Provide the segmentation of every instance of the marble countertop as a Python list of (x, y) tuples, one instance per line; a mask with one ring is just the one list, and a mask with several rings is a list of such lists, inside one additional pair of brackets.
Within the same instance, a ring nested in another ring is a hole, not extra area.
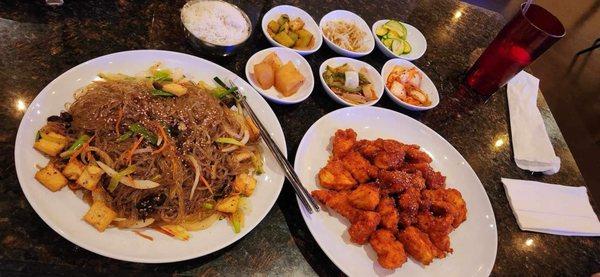
[[(0, 128), (0, 270), (8, 275), (69, 275), (119, 273), (123, 274), (178, 275), (247, 275), (251, 274), (282, 275), (343, 275), (317, 245), (303, 221), (290, 185), (286, 183), (276, 205), (260, 225), (241, 240), (222, 250), (207, 256), (183, 262), (157, 265), (122, 262), (91, 253), (65, 240), (46, 225), (30, 207), (20, 188), (14, 167), (14, 140), (23, 112), (19, 100), (26, 106), (46, 84), (68, 69), (87, 60), (110, 53), (134, 49), (162, 49), (188, 53), (213, 60), (242, 76), (247, 59), (258, 50), (270, 47), (259, 28), (255, 28), (250, 43), (232, 58), (218, 59), (194, 51), (184, 38), (179, 21), (179, 9), (185, 1), (140, 1), (118, 0), (80, 1), (66, 0), (62, 7), (46, 7), (41, 0), (31, 1), (8, 0), (0, 2), (0, 90), (3, 94), (0, 111), (3, 120)], [(484, 185), (494, 210), (498, 231), (498, 251), (492, 275), (589, 275), (600, 270), (600, 240), (593, 238), (555, 236), (521, 231), (516, 224), (500, 181), (501, 177), (526, 179), (577, 186), (586, 185), (546, 103), (541, 95), (538, 102), (556, 152), (562, 161), (561, 172), (550, 177), (519, 170), (513, 162), (509, 132), (506, 92), (503, 88), (485, 103), (478, 103), (467, 113), (456, 114), (452, 107), (441, 106), (430, 112), (418, 113), (409, 112), (395, 105), (385, 96), (377, 105), (407, 114), (423, 122), (443, 136), (466, 158)], [(371, 24), (380, 19), (397, 18), (419, 28), (426, 38), (429, 46), (424, 56), (414, 62), (429, 75), (439, 90), (443, 103), (451, 93), (457, 90), (461, 77), (472, 61), (472, 56), (491, 41), (506, 20), (498, 14), (453, 0), (407, 0), (355, 1), (311, 0), (277, 1), (238, 1), (256, 26), (262, 15), (273, 6), (286, 3), (302, 8), (318, 20), (330, 10), (343, 9), (354, 11)], [(341, 107), (328, 97), (317, 83), (313, 94), (305, 102), (290, 106), (271, 105), (281, 122), (287, 140), (290, 160), (294, 161), (295, 151), (304, 133), (312, 123), (325, 114)], [(324, 45), (318, 52), (306, 58), (315, 72), (322, 61), (337, 55)], [(379, 70), (387, 59), (377, 49), (362, 59)]]

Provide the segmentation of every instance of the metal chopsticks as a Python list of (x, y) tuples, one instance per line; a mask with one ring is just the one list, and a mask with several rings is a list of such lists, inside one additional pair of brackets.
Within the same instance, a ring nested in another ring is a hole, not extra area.
[(260, 134), (265, 143), (285, 173), (286, 177), (292, 185), (297, 195), (309, 213), (320, 210), (319, 206), (314, 199), (302, 184), (299, 178), (291, 165), (272, 138), (269, 133), (247, 102), (244, 96), (242, 96), (236, 89), (233, 92), (235, 96), (240, 102), (243, 107), (251, 118), (256, 124), (260, 131)]

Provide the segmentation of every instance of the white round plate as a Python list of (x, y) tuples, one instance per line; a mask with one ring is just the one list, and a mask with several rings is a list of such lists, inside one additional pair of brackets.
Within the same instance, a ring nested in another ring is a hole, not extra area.
[(316, 174), (326, 163), (330, 154), (330, 140), (337, 129), (353, 128), (357, 133), (359, 139), (388, 138), (411, 144), (418, 144), (433, 158), (432, 167), (447, 177), (447, 186), (458, 189), (466, 201), (468, 211), (467, 220), (450, 234), (451, 245), (455, 252), (442, 259), (436, 259), (428, 266), (423, 266), (411, 258), (400, 268), (393, 271), (382, 268), (376, 263), (377, 256), (369, 245), (357, 245), (350, 242), (347, 232), (349, 225), (348, 221), (334, 212), (329, 213), (327, 208), (310, 215), (298, 200), (304, 220), (316, 241), (333, 262), (347, 275), (356, 276), (392, 275), (397, 276), (488, 276), (494, 264), (497, 246), (497, 233), (494, 214), (485, 190), (475, 173), (464, 158), (445, 139), (423, 124), (405, 115), (386, 109), (375, 107), (347, 107), (327, 114), (312, 125), (301, 140), (295, 159), (295, 170), (303, 184), (310, 191), (319, 189)]
[[(319, 69), (319, 75), (322, 85), (324, 89), (331, 98), (340, 104), (348, 106), (369, 106), (373, 105), (379, 101), (383, 95), (384, 85), (383, 81), (378, 71), (372, 66), (362, 61), (350, 58), (342, 57), (335, 57), (327, 60), (322, 63)], [(368, 74), (368, 78), (373, 85), (377, 98), (376, 100), (373, 100), (364, 104), (354, 104), (345, 100), (339, 96), (334, 93), (325, 82), (323, 75), (328, 65), (335, 67), (341, 66), (346, 63), (347, 63), (353, 66), (355, 70), (359, 70), (364, 67), (367, 68)]]
[(415, 60), (421, 57), (425, 52), (427, 48), (427, 42), (423, 34), (415, 27), (407, 23), (401, 22), (407, 29), (407, 34), (406, 41), (408, 41), (412, 48), (411, 52), (404, 54), (398, 55), (394, 54), (391, 50), (387, 48), (377, 36), (376, 33), (376, 29), (387, 22), (389, 20), (379, 20), (372, 25), (371, 31), (378, 48), (389, 58), (401, 58), (407, 60)]
[(384, 84), (386, 84), (388, 77), (394, 66), (400, 66), (405, 68), (409, 68), (414, 67), (421, 73), (422, 77), (421, 90), (426, 93), (431, 101), (431, 105), (427, 106), (418, 106), (407, 103), (401, 100), (391, 93), (387, 86), (384, 85), (386, 94), (397, 104), (407, 109), (415, 111), (422, 111), (431, 109), (435, 107), (439, 104), (440, 100), (438, 91), (435, 85), (429, 77), (419, 68), (411, 62), (400, 58), (390, 60), (385, 63), (382, 69), (381, 74)]
[(180, 241), (151, 229), (143, 232), (153, 237), (154, 241), (147, 240), (130, 231), (111, 228), (101, 233), (81, 219), (90, 207), (67, 188), (53, 193), (34, 179), (35, 165), (45, 165), (48, 160), (32, 148), (36, 131), (45, 124), (48, 116), (57, 114), (64, 109), (64, 104), (73, 101), (73, 92), (92, 82), (101, 71), (133, 75), (148, 69), (153, 63), (161, 61), (165, 67), (182, 69), (185, 75), (192, 80), (213, 83), (212, 78), (217, 76), (225, 81), (232, 80), (239, 88), (284, 153), (286, 153), (286, 144), (281, 127), (275, 115), (264, 99), (253, 90), (244, 80), (228, 70), (211, 62), (194, 56), (174, 52), (155, 50), (138, 50), (116, 53), (96, 58), (81, 64), (67, 71), (48, 84), (31, 103), (20, 124), (15, 145), (15, 164), (21, 187), (27, 199), (36, 212), (49, 226), (66, 239), (88, 250), (104, 256), (126, 261), (150, 263), (160, 263), (186, 260), (209, 254), (225, 247), (240, 239), (254, 228), (267, 214), (275, 202), (283, 185), (284, 177), (275, 160), (270, 154), (265, 154), (265, 173), (259, 176), (256, 191), (249, 199), (250, 212), (246, 215), (245, 225), (240, 233), (235, 234), (225, 219), (220, 221), (204, 231), (190, 232), (191, 238), (187, 241)]
[[(284, 47), (274, 47), (262, 50), (256, 53), (247, 61), (245, 69), (246, 78), (251, 85), (264, 97), (278, 104), (294, 104), (302, 101), (309, 97), (313, 90), (314, 86), (314, 79), (310, 65), (301, 55), (291, 49)], [(284, 64), (290, 60), (304, 77), (305, 81), (296, 93), (290, 96), (285, 97), (276, 90), (274, 86), (266, 90), (262, 89), (258, 84), (254, 76), (254, 66), (264, 60), (264, 58), (272, 52), (276, 53)]]
[(261, 23), (261, 27), (264, 35), (273, 46), (285, 47), (270, 37), (270, 36), (267, 30), (268, 24), (271, 20), (277, 20), (281, 14), (287, 14), (291, 20), (300, 17), (305, 24), (303, 28), (313, 34), (315, 41), (313, 48), (307, 50), (303, 50), (288, 48), (304, 56), (311, 54), (317, 51), (321, 47), (323, 40), (320, 28), (312, 17), (308, 13), (301, 9), (294, 6), (286, 5), (281, 5), (271, 8), (263, 17)]
[[(332, 50), (341, 55), (349, 57), (361, 57), (367, 55), (372, 52), (375, 46), (375, 42), (373, 37), (369, 33), (371, 32), (368, 25), (361, 17), (356, 14), (349, 11), (343, 10), (334, 10), (323, 16), (319, 23), (319, 26), (323, 35), (323, 37), (326, 43)], [(365, 34), (365, 41), (367, 45), (367, 50), (359, 52), (355, 51), (351, 51), (338, 46), (326, 37), (325, 36), (323, 31), (324, 25), (328, 22), (334, 20), (343, 20), (349, 22), (354, 22)]]

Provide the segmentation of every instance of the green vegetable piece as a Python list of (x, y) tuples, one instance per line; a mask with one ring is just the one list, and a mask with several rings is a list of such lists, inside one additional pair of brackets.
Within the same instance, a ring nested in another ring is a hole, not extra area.
[(157, 89), (153, 89), (151, 92), (152, 95), (155, 96), (172, 97), (176, 96), (168, 92), (161, 90)]
[(383, 25), (381, 26), (376, 29), (376, 35), (379, 36), (383, 36), (387, 34), (389, 30), (384, 26)]
[(216, 138), (215, 142), (227, 144), (230, 144), (239, 146), (243, 146), (245, 144), (243, 144), (239, 141), (233, 138), (227, 137)]
[(394, 20), (390, 20), (383, 25), (391, 31), (395, 31), (401, 38), (405, 38), (407, 33), (406, 27), (401, 23), (398, 21)]
[(278, 18), (277, 22), (280, 26), (284, 24), (289, 22), (290, 20), (288, 15), (287, 14), (283, 14)]
[(133, 132), (132, 131), (128, 131), (122, 134), (122, 135), (118, 137), (116, 141), (119, 142), (125, 141), (126, 140), (132, 136), (133, 134)]
[(145, 139), (151, 143), (151, 144), (156, 145), (158, 140), (157, 136), (148, 130), (140, 124), (136, 123), (129, 125), (129, 130), (134, 133), (140, 135)]
[(391, 48), (391, 47), (393, 40), (388, 38), (384, 39), (383, 38), (382, 42), (388, 49)]
[(400, 39), (393, 39), (391, 50), (396, 55), (400, 55), (403, 53), (404, 49), (404, 41)]
[(210, 203), (203, 203), (202, 206), (204, 209), (212, 210), (214, 207), (214, 205)]
[(389, 39), (390, 38), (398, 38), (398, 39), (402, 37), (395, 31), (390, 30), (387, 35)]
[(289, 34), (288, 35), (294, 42), (295, 45), (298, 40), (299, 38), (299, 35), (296, 33), (292, 31), (291, 31), (287, 33)]
[(35, 141), (38, 141), (41, 137), (41, 136), (39, 129), (36, 133), (35, 137)]
[(294, 46), (300, 48), (304, 48), (308, 47), (311, 40), (312, 40), (313, 34), (308, 31), (304, 29), (299, 29), (301, 30), (296, 31), (299, 37)]
[(74, 151), (78, 149), (83, 146), (83, 144), (89, 140), (90, 138), (89, 136), (84, 134), (85, 135), (81, 135), (77, 140), (76, 139), (73, 143), (67, 150), (68, 151)]
[(412, 50), (412, 48), (409, 42), (405, 40), (404, 41), (404, 46), (403, 53), (406, 54), (411, 52)]
[(286, 47), (291, 47), (293, 46), (295, 42), (289, 35), (284, 32), (279, 32), (281, 33), (276, 34), (273, 39), (277, 42), (281, 44)]
[(109, 191), (112, 192), (115, 190), (118, 184), (123, 177), (135, 172), (136, 168), (136, 166), (134, 165), (130, 165), (132, 166), (129, 166), (123, 170), (119, 172), (114, 176), (111, 179), (108, 188)]
[(170, 71), (168, 70), (157, 70), (152, 78), (154, 82), (172, 81), (173, 80), (170, 76)]
[(280, 27), (279, 23), (277, 21), (273, 20), (272, 20), (268, 23), (268, 27), (273, 33), (277, 33)]

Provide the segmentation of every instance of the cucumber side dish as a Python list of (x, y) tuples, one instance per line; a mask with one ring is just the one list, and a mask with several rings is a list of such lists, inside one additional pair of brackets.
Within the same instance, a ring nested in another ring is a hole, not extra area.
[(386, 47), (396, 55), (400, 55), (410, 53), (412, 49), (410, 43), (406, 40), (407, 34), (407, 30), (405, 26), (400, 22), (395, 20), (388, 20), (387, 22), (380, 26), (376, 29), (376, 35)]

